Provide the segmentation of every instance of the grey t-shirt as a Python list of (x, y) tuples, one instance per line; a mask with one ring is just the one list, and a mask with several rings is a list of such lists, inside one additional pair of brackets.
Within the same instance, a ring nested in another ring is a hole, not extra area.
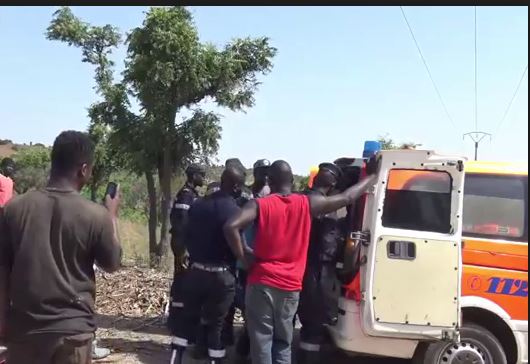
[(13, 340), (26, 335), (42, 333), (75, 334), (91, 332), (96, 330), (94, 313), (95, 293), (95, 279), (93, 267), (95, 263), (100, 267), (107, 270), (117, 269), (121, 261), (121, 249), (115, 241), (113, 224), (108, 212), (104, 207), (86, 199), (76, 192), (53, 190), (49, 189), (29, 192), (14, 199), (6, 206), (0, 220), (0, 266), (7, 268), (9, 272), (9, 297), (11, 302), (8, 313), (8, 339)]

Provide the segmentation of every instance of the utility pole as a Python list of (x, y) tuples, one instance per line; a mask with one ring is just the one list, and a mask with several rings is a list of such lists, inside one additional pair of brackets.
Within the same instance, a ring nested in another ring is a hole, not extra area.
[(491, 141), (492, 134), (480, 131), (473, 131), (475, 132), (470, 132), (463, 135), (463, 138), (469, 137), (474, 143), (475, 151), (475, 156), (474, 161), (478, 160), (478, 148), (480, 143), (485, 137), (489, 136), (489, 137)]

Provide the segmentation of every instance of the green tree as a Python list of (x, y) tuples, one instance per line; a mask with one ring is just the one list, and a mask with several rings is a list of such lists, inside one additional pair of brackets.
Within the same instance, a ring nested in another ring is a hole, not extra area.
[[(91, 111), (113, 129), (108, 142), (119, 147), (127, 156), (131, 169), (146, 176), (150, 199), (157, 196), (153, 176), (155, 168), (159, 179), (161, 234), (156, 250), (157, 258), (166, 257), (169, 250), (169, 211), (172, 198), (171, 183), (172, 176), (190, 162), (200, 160), (206, 162), (216, 153), (221, 135), (220, 115), (200, 109), (199, 104), (206, 99), (233, 110), (243, 110), (254, 105), (254, 94), (259, 84), (258, 75), (268, 73), (272, 68), (272, 60), (277, 50), (269, 44), (268, 38), (247, 38), (234, 40), (220, 49), (211, 44), (201, 43), (190, 12), (183, 7), (156, 7), (149, 10), (142, 25), (132, 30), (127, 39), (128, 49), (123, 82), (98, 90), (104, 96), (102, 102), (94, 105)], [(93, 27), (77, 19), (67, 7), (56, 12), (47, 33), (48, 39), (59, 40), (83, 49), (83, 61), (98, 65), (96, 69), (96, 81), (97, 85), (112, 84), (112, 73), (105, 72), (113, 66), (107, 57), (119, 37), (114, 37), (115, 28), (109, 25), (102, 27)], [(141, 106), (141, 115), (130, 113), (129, 95), (133, 95)], [(191, 109), (191, 117), (186, 115)]]
[[(121, 36), (118, 29), (109, 25), (101, 26), (92, 26), (76, 18), (68, 7), (63, 7), (54, 13), (54, 16), (48, 29), (46, 35), (49, 40), (57, 40), (65, 42), (72, 46), (81, 48), (83, 56), (82, 61), (95, 66), (95, 88), (98, 94), (106, 101), (114, 91), (113, 78), (114, 63), (109, 57), (113, 50), (121, 43)], [(120, 154), (118, 150), (108, 143), (112, 131), (108, 122), (105, 118), (106, 114), (101, 111), (101, 103), (97, 103), (90, 106), (88, 112), (91, 121), (89, 126), (88, 132), (96, 147), (93, 174), (90, 184), (91, 198), (95, 202), (98, 189), (107, 182), (111, 173), (118, 167)]]
[(50, 167), (50, 148), (39, 145), (40, 146), (25, 146), (17, 148), (17, 152), (12, 157), (15, 162), (15, 167), (14, 182), (17, 193), (22, 194), (32, 189), (45, 187), (48, 179)]
[[(237, 39), (220, 49), (211, 44), (201, 43), (190, 12), (183, 7), (151, 8), (142, 26), (135, 29), (130, 34), (124, 81), (132, 88), (152, 125), (158, 141), (158, 171), (161, 194), (161, 235), (159, 256), (164, 257), (169, 249), (169, 211), (172, 198), (171, 177), (175, 170), (181, 168), (190, 161), (200, 156), (206, 158), (216, 153), (221, 130), (219, 115), (201, 110), (197, 105), (202, 101), (208, 99), (233, 110), (241, 110), (254, 104), (253, 96), (259, 84), (257, 75), (271, 70), (276, 49), (270, 46), (267, 38), (249, 39)], [(188, 118), (183, 116), (182, 111), (193, 109), (193, 115)]]
[(415, 148), (422, 145), (411, 142), (397, 143), (391, 138), (387, 135), (383, 136), (379, 136), (378, 140), (381, 145), (381, 149), (384, 150), (410, 149), (417, 149)]

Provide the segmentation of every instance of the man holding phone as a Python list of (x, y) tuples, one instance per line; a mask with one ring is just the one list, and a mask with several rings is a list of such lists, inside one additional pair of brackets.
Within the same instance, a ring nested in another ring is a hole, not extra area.
[(118, 189), (114, 198), (107, 195), (103, 207), (84, 198), (79, 193), (91, 176), (94, 158), (94, 144), (84, 132), (65, 131), (56, 138), (51, 153), (51, 175), (46, 189), (29, 192), (12, 200), (5, 208), (0, 219), (0, 336), (6, 333), (9, 363), (72, 364), (91, 364), (92, 342), (96, 328), (94, 304), (95, 300), (95, 285), (94, 264), (108, 272), (118, 270), (121, 264), (121, 251), (117, 230), (117, 219), (120, 199)]

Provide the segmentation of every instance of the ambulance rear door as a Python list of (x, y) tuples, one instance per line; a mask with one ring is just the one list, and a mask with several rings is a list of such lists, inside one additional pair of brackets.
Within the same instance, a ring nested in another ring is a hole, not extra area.
[(361, 284), (361, 320), (364, 332), (371, 336), (432, 340), (439, 339), (457, 339), (461, 319), (460, 302), (462, 265), (461, 257), (462, 208), (464, 176), (464, 158), (438, 155), (431, 151), (410, 150), (384, 151), (379, 153), (381, 166), (377, 182), (372, 192), (367, 197), (362, 230), (370, 233), (362, 251)]

